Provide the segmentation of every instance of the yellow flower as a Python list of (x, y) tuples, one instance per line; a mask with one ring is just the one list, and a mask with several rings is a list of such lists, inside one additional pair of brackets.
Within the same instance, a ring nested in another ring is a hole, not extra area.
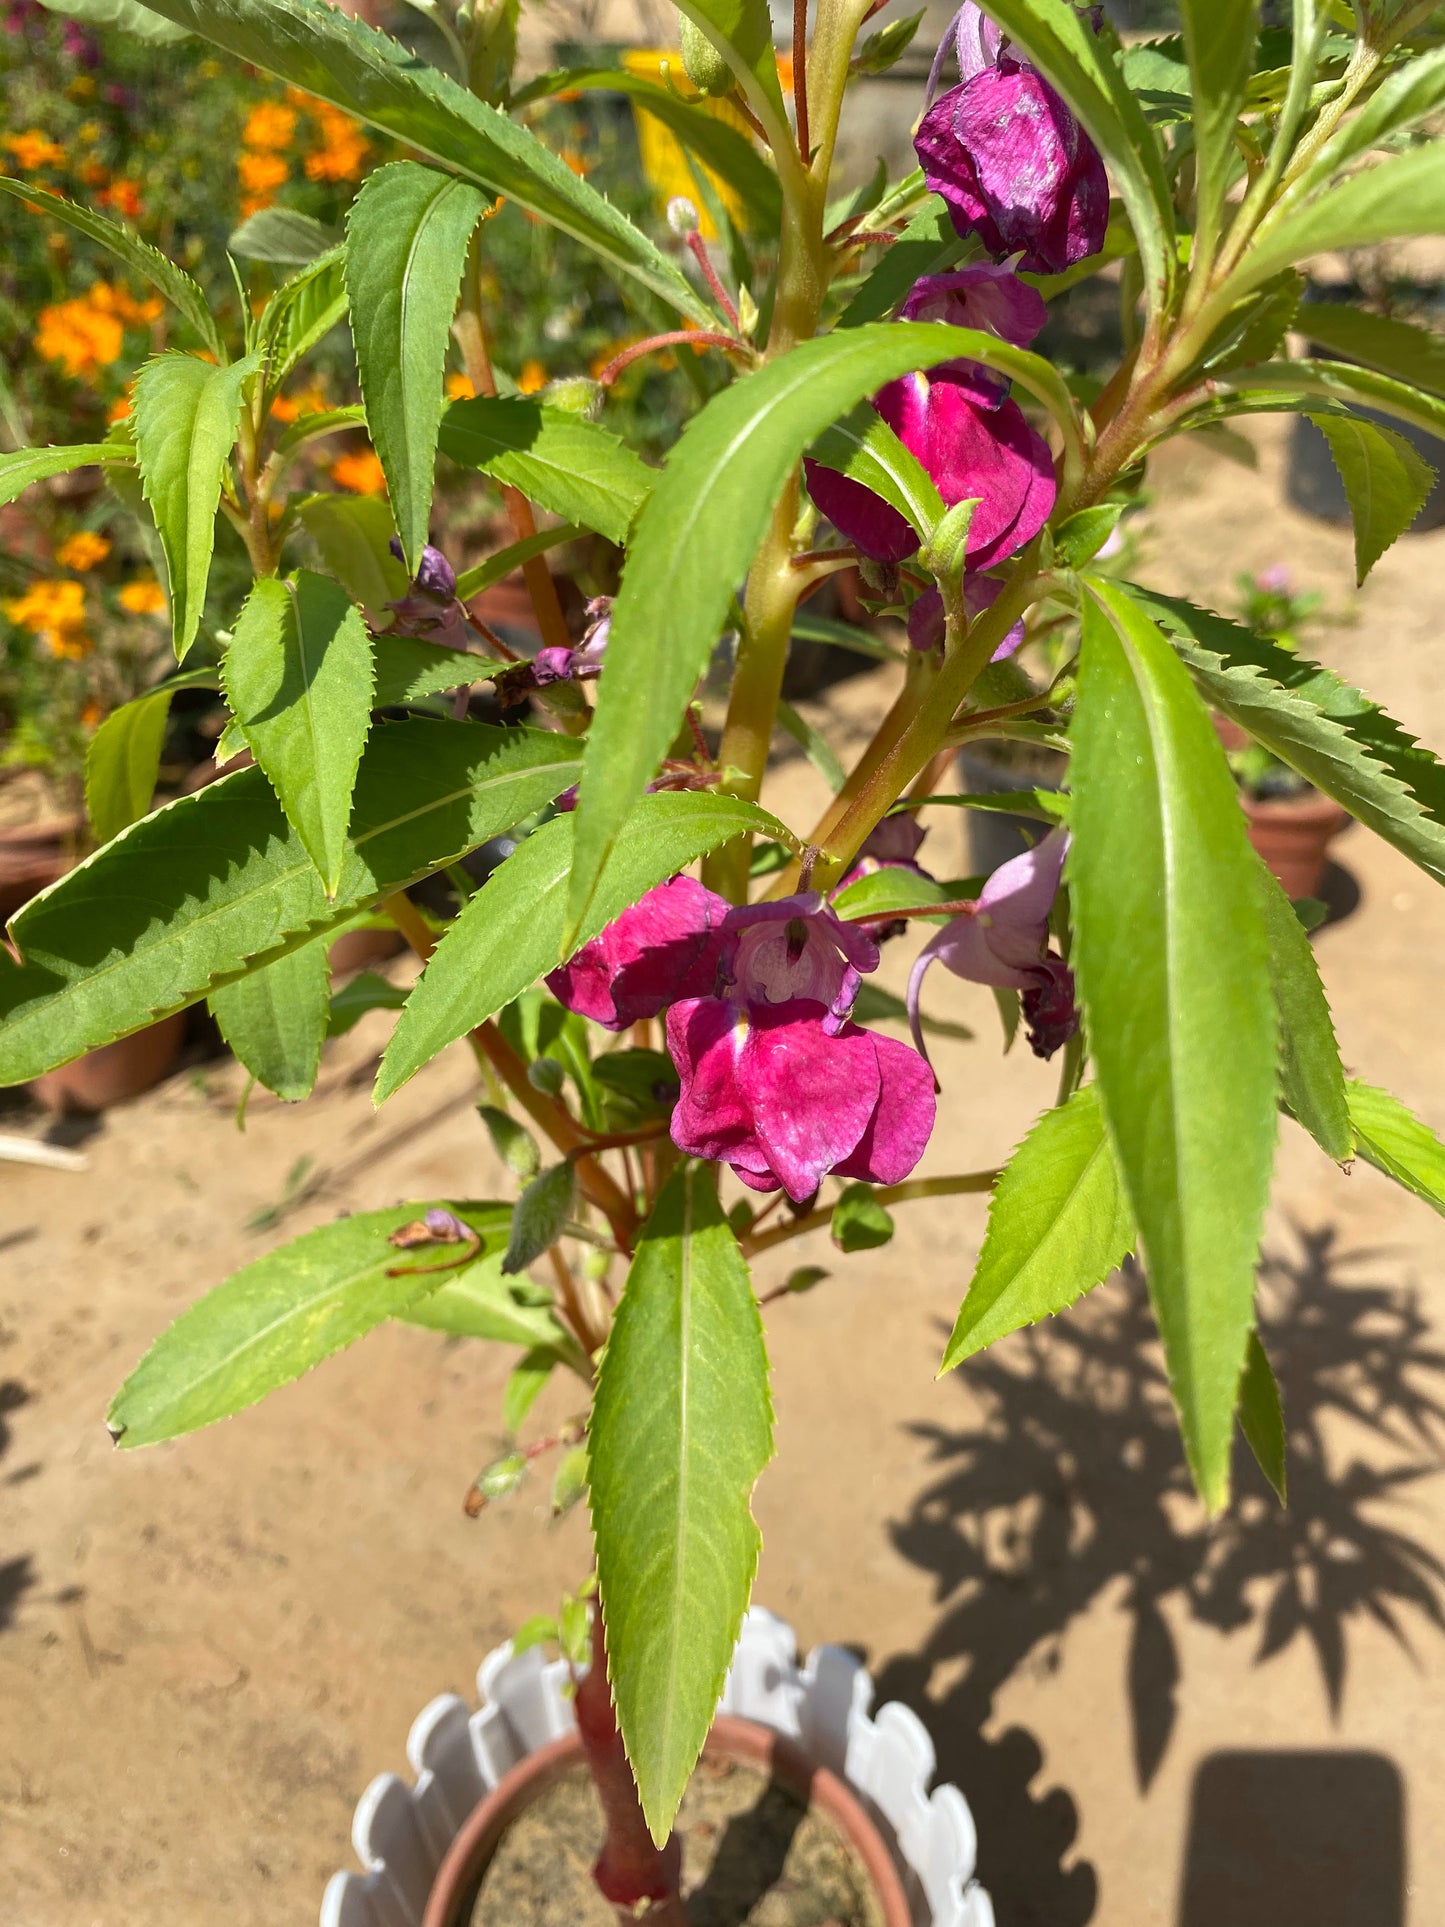
[(328, 399), (319, 384), (313, 382), (310, 386), (290, 396), (277, 396), (271, 405), (270, 411), (273, 418), (283, 423), (292, 423), (302, 415), (324, 412), (329, 406)]
[(294, 136), (297, 118), (295, 110), (275, 101), (262, 101), (252, 108), (246, 121), (242, 136), (243, 143), (250, 148), (266, 150), (285, 148)]
[(77, 137), (82, 143), (92, 144), (99, 140), (103, 131), (101, 124), (93, 121), (86, 121), (78, 130)]
[(63, 541), (55, 550), (55, 559), (63, 567), (83, 573), (91, 570), (105, 560), (111, 552), (112, 544), (104, 535), (90, 531), (80, 531)]
[(473, 384), (468, 376), (459, 372), (451, 372), (446, 376), (445, 392), (448, 399), (457, 400), (473, 398), (476, 392)]
[(12, 622), (40, 637), (52, 655), (62, 659), (79, 659), (88, 653), (92, 645), (85, 628), (85, 601), (83, 585), (71, 579), (44, 579), (34, 583), (23, 596), (0, 601), (0, 608)]
[(165, 594), (155, 577), (142, 577), (126, 585), (120, 590), (118, 599), (121, 605), (127, 612), (139, 615), (158, 614), (164, 611), (166, 604)]
[(12, 154), (23, 171), (34, 171), (44, 167), (59, 167), (64, 165), (66, 158), (65, 149), (40, 130), (33, 128), (23, 133), (4, 136), (0, 141), (0, 146)]
[(83, 627), (78, 626), (65, 629), (46, 632), (43, 639), (50, 654), (61, 660), (82, 660), (93, 648), (92, 639)]
[(356, 493), (368, 495), (381, 493), (385, 488), (385, 478), (380, 460), (374, 452), (368, 449), (355, 451), (341, 456), (332, 466), (329, 472), (332, 480), (340, 487)]
[(524, 394), (534, 394), (545, 386), (549, 378), (546, 369), (542, 363), (535, 359), (529, 359), (524, 363), (518, 378), (518, 388)]
[(243, 151), (237, 161), (237, 172), (242, 187), (252, 196), (268, 193), (283, 184), (289, 177), (288, 163), (279, 155), (272, 153)]

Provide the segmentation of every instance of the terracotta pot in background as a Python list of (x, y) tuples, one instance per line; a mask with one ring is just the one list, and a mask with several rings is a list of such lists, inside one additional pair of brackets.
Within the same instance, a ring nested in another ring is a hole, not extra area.
[(333, 979), (350, 976), (374, 963), (385, 961), (398, 954), (404, 946), (400, 933), (396, 929), (360, 928), (343, 933), (331, 944), (328, 951), (329, 968)]
[(55, 881), (71, 866), (73, 844), (80, 827), (79, 816), (65, 816), (0, 830), (0, 924), (16, 913), (28, 899)]
[[(881, 1834), (845, 1783), (828, 1769), (815, 1765), (794, 1741), (752, 1721), (720, 1713), (704, 1747), (706, 1756), (746, 1766), (772, 1779), (826, 1816), (862, 1865), (877, 1902), (884, 1927), (911, 1927), (912, 1915), (895, 1865)], [(583, 1763), (581, 1740), (574, 1730), (528, 1755), (507, 1773), (464, 1822), (440, 1866), (423, 1915), (422, 1927), (467, 1927), (478, 1886), (508, 1827), (546, 1790)]]
[(186, 1015), (181, 1011), (127, 1037), (93, 1051), (32, 1081), (31, 1092), (46, 1109), (60, 1113), (96, 1113), (145, 1093), (162, 1080), (174, 1065), (185, 1037)]
[(1241, 793), (1241, 802), (1248, 819), (1250, 841), (1291, 899), (1318, 896), (1330, 843), (1351, 822), (1348, 813), (1330, 798), (1312, 789), (1299, 795), (1281, 798), (1257, 799)]

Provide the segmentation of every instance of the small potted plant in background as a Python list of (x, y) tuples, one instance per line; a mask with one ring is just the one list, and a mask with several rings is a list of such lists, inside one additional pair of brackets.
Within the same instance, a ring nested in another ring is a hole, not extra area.
[[(517, 1435), (550, 1377), (575, 1379), (576, 1418), (477, 1475), (473, 1511), (553, 1466), (555, 1499), (587, 1497), (595, 1562), (550, 1625), (566, 1657), (502, 1653), (490, 1708), (432, 1708), (413, 1733), (417, 1786), (373, 1788), (357, 1826), (385, 1863), (331, 1885), (335, 1927), (485, 1921), (494, 1848), (531, 1819), (564, 1741), (598, 1801), (593, 1902), (603, 1917), (681, 1924), (689, 1906), (676, 1823), (722, 1699), (783, 1723), (867, 1794), (879, 1844), (854, 1852), (861, 1908), (945, 1927), (988, 1927), (962, 1798), (923, 1791), (933, 1756), (907, 1715), (870, 1722), (856, 1665), (823, 1711), (811, 1693), (837, 1656), (802, 1671), (748, 1610), (760, 1543), (749, 1502), (774, 1445), (765, 1321), (825, 1279), (816, 1265), (773, 1276), (783, 1246), (815, 1230), (856, 1254), (887, 1240), (897, 1208), (989, 1195), (988, 1231), (943, 1366), (1073, 1303), (1137, 1250), (1146, 1268), (1188, 1465), (1206, 1508), (1226, 1505), (1237, 1428), (1281, 1493), (1284, 1433), (1274, 1375), (1254, 1327), (1255, 1271), (1282, 1113), (1341, 1165), (1361, 1156), (1445, 1212), (1445, 1145), (1391, 1095), (1346, 1074), (1300, 916), (1252, 849), (1213, 710), (1439, 880), (1445, 873), (1442, 766), (1365, 695), (1242, 624), (1098, 565), (1161, 441), (1260, 409), (1311, 411), (1344, 432), (1362, 570), (1411, 522), (1430, 480), (1358, 406), (1445, 423), (1415, 333), (1357, 364), (1289, 361), (1280, 283), (1322, 250), (1439, 231), (1445, 146), (1428, 131), (1445, 91), (1433, 6), (1358, 0), (1353, 36), (1302, 0), (1284, 66), (1252, 0), (1184, 0), (1181, 48), (1123, 49), (1096, 9), (1060, 0), (968, 0), (951, 26), (917, 132), (918, 171), (830, 200), (830, 164), (851, 75), (887, 58), (867, 0), (823, 0), (799, 25), (786, 97), (763, 0), (684, 0), (694, 52), (740, 129), (633, 75), (659, 119), (739, 197), (737, 245), (709, 250), (693, 200), (674, 197), (664, 227), (631, 220), (526, 124), (557, 76), (513, 90), (513, 14), (428, 0), (436, 65), (318, 0), (156, 0), (152, 12), (397, 139), (407, 154), (368, 176), (336, 241), (247, 295), (225, 326), (181, 267), (69, 200), (18, 198), (127, 257), (177, 313), (178, 339), (145, 363), (106, 474), (140, 483), (166, 561), (176, 656), (188, 662), (201, 626), (218, 519), (243, 545), (251, 587), (218, 627), (226, 751), (246, 746), (253, 763), (152, 813), (150, 726), (175, 677), (107, 719), (133, 775), (127, 826), (13, 920), (0, 969), (0, 1083), (25, 1080), (206, 997), (243, 1062), (284, 1097), (311, 1090), (329, 1017), (325, 947), (355, 917), (385, 914), (423, 961), (379, 1067), (381, 1101), (463, 1037), (476, 1056), (505, 1195), (396, 1202), (310, 1230), (197, 1299), (119, 1388), (108, 1421), (123, 1448), (169, 1440), (236, 1413), (389, 1318), (515, 1351), (503, 1420)], [(797, 612), (813, 585), (853, 566), (908, 642), (853, 765), (803, 731), (832, 794), (816, 818), (799, 817), (769, 760)], [(508, 311), (484, 272), (498, 196), (592, 255), (638, 316), (637, 339), (530, 394), (502, 392)], [(1058, 1080), (1055, 1102), (984, 1170), (923, 1170), (940, 1104), (968, 1103), (969, 1083), (927, 1058), (927, 1015), (951, 977), (989, 986)], [(934, 875), (921, 815), (961, 746), (1026, 740), (1068, 756), (1067, 784), (1034, 794), (1042, 835), (984, 881)], [(1124, 354), (1106, 378), (1073, 381), (1033, 349), (1043, 310), (1117, 258)], [(628, 367), (678, 350), (695, 399), (660, 468), (629, 442), (612, 392)], [(362, 403), (285, 420), (286, 384), (328, 314), (350, 326)], [(509, 541), (464, 569), (431, 538), (463, 473), (499, 490)], [(305, 451), (364, 430), (386, 497), (307, 482)], [(521, 658), (472, 601), (520, 569), (542, 647)], [(552, 573), (579, 528), (624, 552), (615, 596)], [(80, 444), (0, 457), (9, 491), (94, 461)], [(921, 925), (902, 1011), (866, 980)], [(1057, 646), (1045, 679), (1010, 675), (1029, 626)], [(512, 846), (477, 889), (461, 866), (500, 837)], [(546, 1896), (500, 1901), (510, 1927), (545, 1918)], [(438, 875), (455, 887), (439, 913), (409, 893)], [(698, 698), (721, 658), (720, 717)], [(775, 1735), (751, 1743), (787, 1776)], [(446, 394), (453, 353), (471, 393)]]

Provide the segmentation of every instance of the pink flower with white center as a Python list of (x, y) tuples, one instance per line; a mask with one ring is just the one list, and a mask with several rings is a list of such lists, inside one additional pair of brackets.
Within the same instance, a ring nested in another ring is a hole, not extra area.
[(758, 1191), (784, 1190), (798, 1204), (810, 1198), (828, 1173), (877, 1183), (898, 1182), (913, 1169), (928, 1143), (935, 1117), (935, 1096), (929, 1068), (908, 1046), (846, 1022), (831, 1032), (818, 1002), (800, 999), (744, 1007), (727, 999), (703, 998), (674, 1003), (667, 1015), (667, 1041), (683, 1087), (671, 1124), (672, 1139), (684, 1153), (728, 1163), (743, 1183)]
[(999, 867), (987, 880), (978, 899), (937, 933), (920, 954), (910, 976), (907, 999), (915, 1046), (925, 1055), (919, 1005), (923, 977), (936, 960), (962, 979), (999, 988), (1014, 988), (1022, 993), (1032, 1047), (1039, 1056), (1049, 1056), (1078, 1029), (1071, 974), (1062, 960), (1048, 950), (1049, 917), (1058, 889), (1068, 845), (1068, 832), (1057, 826), (1035, 847)]
[(723, 928), (729, 908), (727, 901), (685, 875), (655, 887), (545, 979), (550, 990), (567, 1007), (615, 1032), (659, 1013), (676, 998), (709, 995), (716, 987), (730, 941)]
[(862, 976), (877, 969), (880, 960), (877, 946), (858, 924), (841, 920), (815, 891), (805, 891), (779, 900), (735, 907), (727, 915), (723, 928), (734, 943), (726, 962), (727, 994), (734, 1003), (749, 1008), (803, 1000), (825, 1006), (824, 1028), (836, 1033), (848, 1019)]

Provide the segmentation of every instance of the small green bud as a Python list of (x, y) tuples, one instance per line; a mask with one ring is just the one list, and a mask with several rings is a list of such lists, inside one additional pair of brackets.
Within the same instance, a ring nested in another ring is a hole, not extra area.
[(734, 77), (724, 57), (704, 32), (688, 16), (679, 14), (680, 46), (684, 69), (690, 81), (706, 96), (718, 98), (732, 92)]
[(974, 512), (979, 504), (977, 498), (969, 498), (956, 504), (948, 510), (934, 528), (923, 552), (924, 565), (942, 582), (956, 582), (961, 578), (965, 564), (967, 537)]
[(593, 420), (600, 412), (603, 399), (603, 391), (599, 383), (585, 376), (571, 376), (552, 381), (543, 390), (542, 398), (546, 403), (586, 420)]

